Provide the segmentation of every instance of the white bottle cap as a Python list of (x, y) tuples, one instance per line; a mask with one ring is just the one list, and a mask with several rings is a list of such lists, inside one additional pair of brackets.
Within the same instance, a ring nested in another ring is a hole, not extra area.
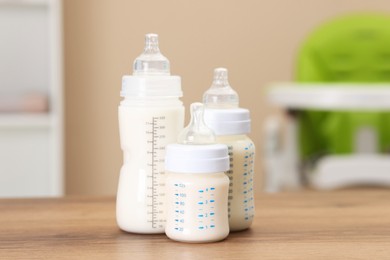
[(229, 170), (229, 162), (228, 149), (226, 145), (219, 144), (215, 144), (215, 135), (212, 130), (207, 127), (204, 122), (203, 119), (204, 108), (202, 103), (193, 103), (190, 108), (191, 118), (189, 125), (179, 134), (178, 140), (179, 144), (171, 144), (166, 147), (165, 169), (169, 171), (181, 173), (208, 173), (223, 172)]
[(145, 39), (145, 45), (144, 52), (134, 61), (133, 68), (133, 75), (125, 75), (122, 79), (122, 89), (120, 93), (122, 97), (182, 97), (181, 80), (179, 76), (170, 76), (170, 64), (168, 59), (160, 53), (158, 42), (158, 34), (146, 34)]
[(234, 135), (245, 134), (250, 133), (251, 123), (250, 114), (249, 110), (241, 108), (229, 109), (218, 109), (206, 108), (204, 112), (204, 120), (207, 126), (211, 128), (217, 136), (224, 135)]
[(226, 145), (220, 144), (198, 145), (170, 144), (166, 147), (165, 169), (172, 172), (183, 173), (211, 173), (224, 172), (229, 170), (229, 162), (228, 149)]

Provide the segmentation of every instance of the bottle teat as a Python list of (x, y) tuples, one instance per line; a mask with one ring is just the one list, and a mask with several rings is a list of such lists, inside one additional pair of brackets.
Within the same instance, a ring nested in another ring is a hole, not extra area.
[(211, 129), (207, 127), (205, 123), (203, 117), (204, 111), (204, 107), (202, 103), (192, 103), (190, 108), (191, 118), (189, 125), (180, 132), (178, 139), (178, 143), (183, 144), (200, 145), (209, 144), (213, 144), (217, 141), (215, 135)]
[(228, 70), (225, 68), (216, 68), (214, 71), (214, 78), (211, 87), (204, 93), (203, 98), (203, 102), (207, 108), (237, 108), (239, 104), (239, 99), (238, 95), (231, 87), (228, 81)]
[(133, 66), (133, 75), (170, 75), (170, 65), (169, 61), (166, 57), (162, 55), (159, 49), (158, 36), (157, 34), (145, 34), (145, 43), (144, 52), (139, 56), (135, 60)]

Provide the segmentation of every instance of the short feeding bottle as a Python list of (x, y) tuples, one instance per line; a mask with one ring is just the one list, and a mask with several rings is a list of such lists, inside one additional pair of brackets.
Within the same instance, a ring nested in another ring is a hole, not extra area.
[(227, 146), (220, 144), (215, 144), (215, 134), (204, 124), (203, 117), (203, 104), (194, 102), (191, 106), (191, 122), (179, 135), (178, 144), (171, 144), (167, 146), (166, 163), (167, 178), (166, 183), (167, 220), (165, 232), (169, 238), (179, 241), (196, 243), (207, 242), (212, 242), (222, 240), (227, 237), (229, 233), (228, 214), (228, 194), (229, 180), (225, 173), (229, 168), (229, 160)]
[(120, 174), (117, 197), (116, 217), (118, 226), (125, 231), (139, 233), (163, 233), (165, 228), (165, 173), (164, 168), (165, 146), (176, 141), (177, 136), (184, 126), (184, 107), (179, 99), (182, 95), (180, 77), (170, 75), (170, 63), (160, 52), (158, 44), (158, 36), (154, 34), (146, 34), (144, 51), (135, 61), (133, 65), (133, 75), (123, 75), (121, 96), (124, 98), (121, 102), (118, 109), (119, 117), (120, 140), (124, 161)]
[(230, 231), (238, 231), (246, 229), (251, 226), (254, 216), (254, 193), (253, 189), (254, 171), (255, 147), (253, 142), (246, 136), (250, 131), (250, 114), (249, 110), (238, 107), (239, 103), (239, 99), (237, 93), (229, 86), (227, 69), (223, 68), (218, 68), (214, 70), (214, 80), (212, 86), (204, 93), (203, 100), (205, 107), (204, 121), (213, 130), (217, 137), (217, 142), (228, 145), (230, 160), (230, 168), (226, 173), (230, 180), (229, 193), (229, 221)]

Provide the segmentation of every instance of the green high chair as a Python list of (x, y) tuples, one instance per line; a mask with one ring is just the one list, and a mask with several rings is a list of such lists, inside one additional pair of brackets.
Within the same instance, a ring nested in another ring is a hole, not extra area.
[[(265, 189), (272, 191), (283, 186), (297, 187), (307, 182), (318, 188), (335, 188), (362, 184), (390, 186), (390, 143), (390, 15), (378, 14), (357, 14), (338, 18), (319, 27), (306, 40), (299, 51), (296, 72), (297, 84), (276, 84), (270, 89), (270, 101), (285, 108), (288, 112), (290, 125), (287, 129), (287, 148), (282, 151), (269, 151), (281, 145), (267, 144), (266, 163), (268, 180)], [(275, 142), (275, 121), (268, 125), (268, 143)]]

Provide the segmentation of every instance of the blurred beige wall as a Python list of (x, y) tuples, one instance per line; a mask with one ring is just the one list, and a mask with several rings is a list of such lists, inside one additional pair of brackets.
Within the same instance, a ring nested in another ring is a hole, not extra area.
[(160, 34), (160, 50), (171, 60), (171, 73), (182, 76), (182, 84), (185, 95), (183, 99), (186, 109), (193, 101), (200, 101), (203, 93), (211, 84), (213, 68), (220, 66), (228, 67), (230, 75), (230, 83), (240, 96), (240, 106), (251, 109), (253, 126), (251, 136), (257, 146), (257, 191), (261, 189), (261, 150), (262, 124), (265, 117), (273, 111), (267, 104), (263, 87), (270, 81), (291, 80), (295, 53), (300, 43), (310, 30), (325, 20), (334, 16), (354, 11), (390, 11), (390, 0), (267, 0), (235, 1), (231, 0), (195, 1), (174, 0), (154, 1), (128, 0), (64, 0), (65, 79), (66, 131), (66, 194), (107, 195), (115, 194), (122, 157), (119, 144), (117, 113), (122, 75), (132, 73), (132, 60), (142, 52), (144, 33), (154, 32)]

